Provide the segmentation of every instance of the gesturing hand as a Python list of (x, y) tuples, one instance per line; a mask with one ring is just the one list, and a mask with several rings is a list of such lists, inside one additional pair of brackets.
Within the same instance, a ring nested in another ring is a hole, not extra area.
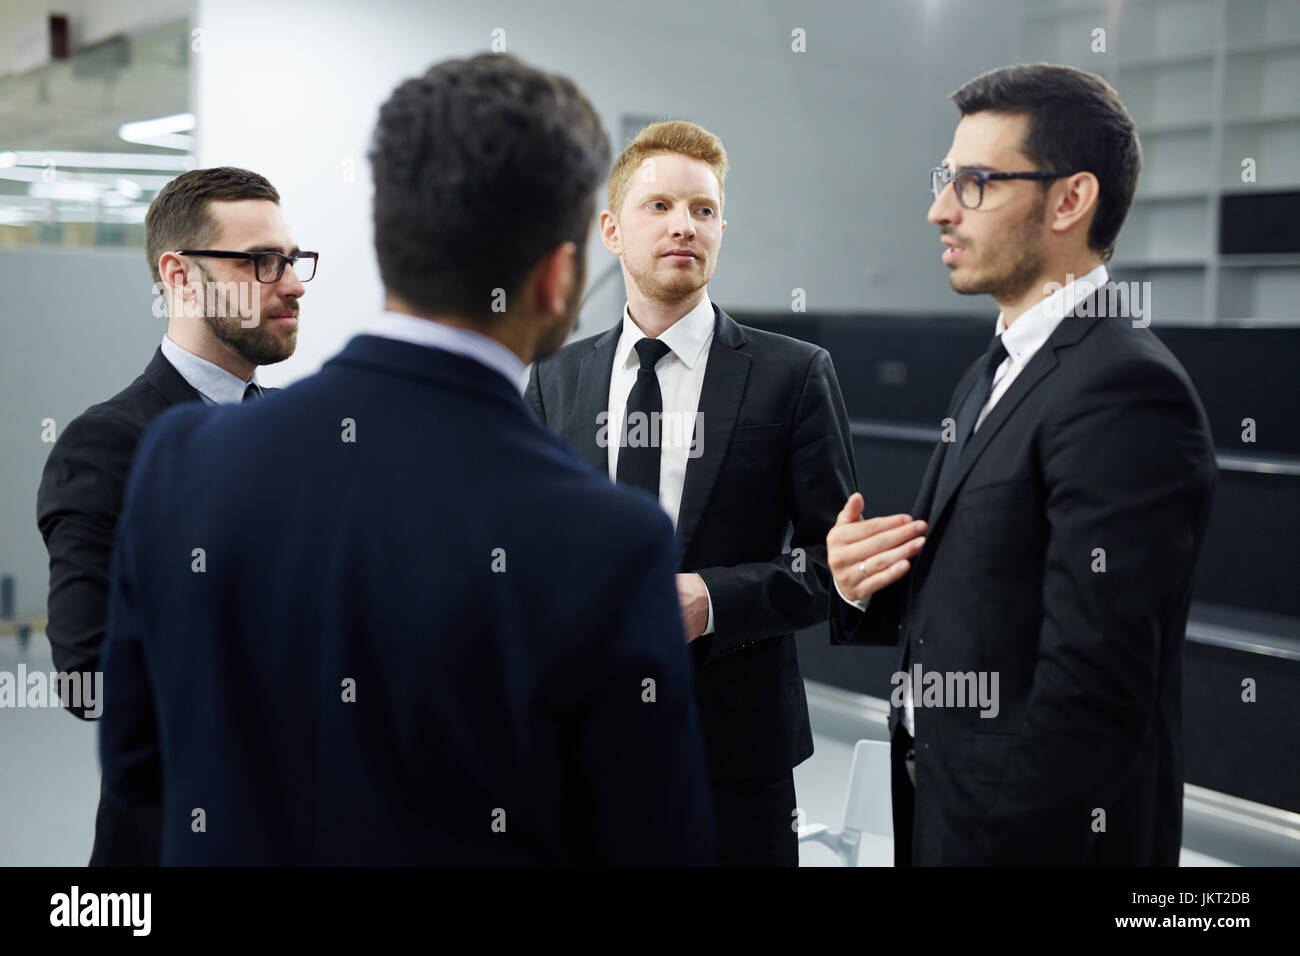
[(927, 524), (923, 521), (914, 521), (907, 513), (861, 520), (865, 501), (860, 493), (855, 492), (847, 501), (827, 535), (828, 565), (841, 593), (846, 597), (860, 601), (903, 577), (910, 568), (910, 561), (922, 548)]

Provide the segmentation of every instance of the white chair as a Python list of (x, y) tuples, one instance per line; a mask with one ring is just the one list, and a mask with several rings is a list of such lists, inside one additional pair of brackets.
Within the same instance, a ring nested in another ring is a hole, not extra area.
[(892, 837), (892, 808), (890, 774), (890, 742), (862, 739), (855, 745), (845, 800), (842, 829), (834, 832), (825, 824), (812, 824), (799, 827), (798, 842), (819, 842), (831, 848), (846, 866), (857, 866), (860, 838), (863, 833)]

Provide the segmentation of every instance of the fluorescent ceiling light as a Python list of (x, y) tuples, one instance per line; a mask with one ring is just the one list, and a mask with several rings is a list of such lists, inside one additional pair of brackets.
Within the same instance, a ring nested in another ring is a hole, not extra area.
[(124, 124), (119, 128), (119, 136), (125, 140), (132, 142), (144, 141), (157, 136), (166, 134), (188, 132), (196, 126), (196, 119), (192, 113), (182, 113), (150, 120), (132, 122)]
[(21, 166), (44, 167), (48, 161), (56, 167), (121, 169), (126, 170), (159, 170), (180, 172), (194, 168), (194, 159), (188, 156), (161, 155), (138, 153), (111, 153), (64, 151), (28, 151), (20, 150), (15, 153), (17, 159), (12, 165)]
[[(114, 188), (126, 195), (130, 195), (130, 190), (134, 187), (139, 191), (143, 190), (158, 191), (173, 178), (170, 174), (159, 174), (132, 172), (129, 180), (117, 172), (71, 172), (56, 168), (54, 178), (47, 180), (45, 169), (19, 166), (11, 168), (0, 168), (0, 181), (39, 182), (80, 182), (93, 183)], [(126, 184), (125, 189), (121, 185)]]
[(101, 187), (95, 183), (77, 182), (34, 182), (29, 185), (28, 195), (34, 198), (64, 200), (93, 201), (99, 198)]
[(183, 150), (193, 149), (193, 137), (177, 135), (195, 129), (196, 119), (192, 113), (183, 113), (149, 120), (132, 122), (124, 124), (119, 128), (118, 135), (123, 141)]

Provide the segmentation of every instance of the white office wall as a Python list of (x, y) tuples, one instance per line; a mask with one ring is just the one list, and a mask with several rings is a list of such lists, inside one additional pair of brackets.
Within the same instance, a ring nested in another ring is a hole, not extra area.
[[(305, 5), (268, 5), (262, 0), (198, 0), (195, 97), (201, 165), (238, 164), (265, 174), (278, 188), (300, 245), (321, 251), (320, 271), (303, 300), (298, 354), (262, 374), (275, 385), (311, 372), (372, 318), (383, 301), (371, 245), (367, 143), (378, 107), (399, 81), (444, 58), (487, 50), (498, 27), (509, 50), (535, 65), (569, 74), (590, 97), (618, 150), (624, 115), (683, 118), (699, 122), (723, 138), (731, 163), (725, 214), (729, 226), (710, 294), (725, 308), (788, 311), (793, 288), (805, 289), (808, 310), (980, 311), (980, 303), (954, 295), (947, 286), (934, 227), (926, 224), (926, 172), (945, 154), (957, 115), (945, 95), (977, 72), (1013, 61), (1019, 8), (1017, 0), (893, 0), (738, 3), (721, 0), (668, 0), (647, 4), (565, 0), (465, 3), (446, 0), (327, 0)], [(584, 311), (581, 334), (614, 324), (622, 297), (610, 288)], [(597, 276), (612, 259), (592, 236), (590, 276)], [(805, 30), (806, 53), (792, 52), (792, 30)]]

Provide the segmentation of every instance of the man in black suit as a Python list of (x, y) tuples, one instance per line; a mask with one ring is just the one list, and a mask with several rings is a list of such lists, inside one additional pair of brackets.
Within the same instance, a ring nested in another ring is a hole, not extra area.
[[(57, 670), (94, 681), (107, 623), (107, 592), (111, 549), (130, 463), (145, 427), (167, 408), (186, 403), (229, 404), (262, 394), (255, 369), (289, 358), (295, 348), (300, 297), (315, 261), (306, 259), (284, 268), (298, 253), (274, 187), (260, 175), (241, 169), (222, 167), (187, 171), (166, 184), (152, 202), (145, 219), (146, 251), (161, 304), (166, 307), (167, 331), (144, 372), (117, 395), (86, 410), (67, 425), (49, 454), (38, 490), (37, 520), (51, 560), (47, 636)], [(159, 851), (157, 814), (114, 806), (101, 789), (90, 865), (157, 865)], [(98, 708), (68, 707), (78, 717), (94, 720)], [(193, 256), (193, 251), (222, 252), (221, 256)]]
[(256, 403), (199, 414), (183, 407), (166, 412), (143, 439), (127, 490), (114, 568), (100, 747), (106, 788), (130, 806), (162, 803), (164, 864), (708, 864), (714, 857), (711, 811), (673, 576), (677, 557), (669, 521), (653, 504), (598, 477), (537, 422), (523, 398), (525, 364), (558, 348), (575, 323), (596, 186), (609, 164), (609, 143), (589, 102), (566, 77), (540, 72), (505, 54), (447, 61), (400, 85), (381, 109), (373, 143), (374, 234), (388, 310), (318, 373)]
[(720, 252), (726, 156), (719, 138), (692, 123), (670, 122), (647, 126), (615, 161), (600, 230), (606, 247), (621, 258), (627, 298), (620, 325), (570, 345), (532, 370), (527, 394), (538, 416), (603, 474), (655, 496), (675, 523), (681, 558), (676, 582), (695, 667), (695, 688), (706, 749), (722, 864), (798, 865), (797, 815), (792, 768), (812, 754), (811, 732), (793, 632), (824, 618), (829, 603), (823, 534), (855, 480), (847, 417), (830, 357), (820, 347), (739, 325), (710, 301), (706, 288)]
[(841, 597), (830, 616), (833, 642), (900, 644), (891, 716), (895, 860), (897, 864), (1178, 865), (1182, 812), (1181, 655), (1196, 565), (1210, 509), (1216, 470), (1208, 424), (1192, 382), (1105, 268), (1136, 187), (1141, 152), (1134, 125), (1111, 87), (1092, 73), (1041, 64), (1000, 69), (976, 78), (952, 95), (962, 117), (947, 157), (933, 172), (929, 221), (939, 227), (952, 288), (962, 294), (990, 293), (1001, 308), (994, 339), (957, 385), (912, 514), (862, 520), (863, 496), (852, 495), (827, 537), (829, 561)]

